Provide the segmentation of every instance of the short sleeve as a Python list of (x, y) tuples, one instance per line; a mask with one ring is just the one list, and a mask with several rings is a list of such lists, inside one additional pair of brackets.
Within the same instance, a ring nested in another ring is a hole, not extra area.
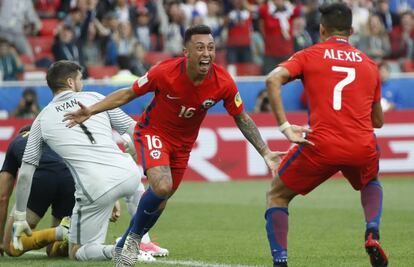
[(33, 165), (38, 166), (42, 153), (43, 141), (40, 122), (39, 119), (40, 115), (39, 115), (32, 125), (27, 143), (24, 153), (22, 161)]
[(303, 72), (304, 60), (304, 53), (303, 51), (299, 51), (286, 61), (278, 65), (287, 69), (289, 72), (291, 79), (295, 79), (301, 76), (302, 76)]
[(227, 91), (226, 92), (224, 99), (224, 106), (229, 114), (232, 116), (234, 116), (238, 115), (243, 112), (244, 106), (242, 99), (235, 83), (231, 78), (229, 83), (228, 83), (226, 88), (223, 88)]
[(17, 175), (18, 170), (21, 164), (21, 162), (22, 156), (20, 151), (19, 151), (17, 138), (19, 138), (18, 136), (8, 147), (3, 165), (1, 169), (1, 172), (5, 171), (16, 177)]
[(141, 96), (149, 92), (154, 92), (157, 88), (157, 82), (156, 82), (159, 71), (159, 65), (156, 65), (150, 69), (147, 73), (138, 79), (133, 83), (132, 88), (136, 94), (137, 96)]

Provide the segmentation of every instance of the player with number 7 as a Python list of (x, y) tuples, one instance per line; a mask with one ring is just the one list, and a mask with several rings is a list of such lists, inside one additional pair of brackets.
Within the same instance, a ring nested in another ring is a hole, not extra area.
[[(378, 179), (379, 161), (379, 149), (373, 129), (383, 127), (383, 114), (380, 101), (381, 97), (381, 84), (376, 63), (367, 56), (349, 44), (348, 38), (352, 33), (352, 13), (349, 7), (342, 2), (320, 7), (321, 16), (320, 35), (322, 42), (296, 53), (288, 60), (282, 63), (267, 76), (266, 83), (270, 102), (274, 114), (280, 126), (280, 131), (293, 143), (298, 144), (292, 147), (280, 165), (267, 196), (266, 228), (273, 259), (274, 266), (281, 267), (287, 266), (288, 204), (298, 194), (306, 194), (340, 170), (355, 190), (361, 190), (361, 200), (366, 220), (365, 247), (370, 259), (372, 266), (379, 267), (387, 266), (388, 260), (379, 243), (379, 227), (382, 209), (382, 188)], [(309, 107), (309, 123), (312, 130), (304, 139), (288, 122), (283, 108), (280, 91), (282, 85), (297, 78), (302, 80)]]

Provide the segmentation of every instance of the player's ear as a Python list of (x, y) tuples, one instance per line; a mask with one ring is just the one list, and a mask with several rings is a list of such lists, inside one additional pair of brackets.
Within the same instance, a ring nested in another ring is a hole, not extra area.
[(352, 26), (349, 32), (349, 36), (351, 36), (354, 32), (354, 30)]
[(327, 35), (327, 31), (323, 25), (321, 23), (319, 26), (319, 31), (321, 39), (325, 39), (325, 38)]
[(75, 82), (73, 78), (69, 77), (70, 78), (67, 78), (66, 82), (69, 87), (72, 88), (75, 86)]
[(188, 50), (184, 45), (183, 50), (183, 55), (186, 57), (188, 57)]

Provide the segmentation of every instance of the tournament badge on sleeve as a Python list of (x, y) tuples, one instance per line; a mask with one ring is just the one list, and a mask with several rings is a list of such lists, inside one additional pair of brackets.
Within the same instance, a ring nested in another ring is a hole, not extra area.
[(241, 98), (239, 91), (235, 96), (234, 101), (236, 105), (236, 107), (240, 107), (240, 106), (243, 102)]

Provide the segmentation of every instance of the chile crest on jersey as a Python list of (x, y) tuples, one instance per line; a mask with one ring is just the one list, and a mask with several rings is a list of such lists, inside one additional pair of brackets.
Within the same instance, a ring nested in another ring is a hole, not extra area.
[(215, 100), (211, 99), (205, 99), (207, 100), (203, 101), (202, 106), (203, 109), (207, 109), (206, 110), (215, 105), (216, 101), (215, 103)]

